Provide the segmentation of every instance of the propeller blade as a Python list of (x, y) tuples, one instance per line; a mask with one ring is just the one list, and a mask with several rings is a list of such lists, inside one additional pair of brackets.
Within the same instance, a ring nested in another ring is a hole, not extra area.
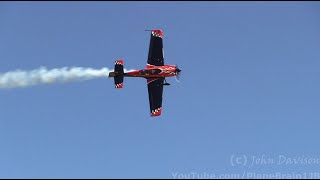
[(180, 83), (179, 77), (178, 79), (176, 75), (175, 78), (178, 83)]
[(180, 81), (181, 74), (181, 70), (179, 73), (178, 71), (177, 77)]
[(180, 83), (180, 77), (181, 73), (180, 75), (181, 71), (178, 66), (177, 64), (176, 66), (176, 73), (177, 73), (175, 77), (178, 83), (179, 81)]

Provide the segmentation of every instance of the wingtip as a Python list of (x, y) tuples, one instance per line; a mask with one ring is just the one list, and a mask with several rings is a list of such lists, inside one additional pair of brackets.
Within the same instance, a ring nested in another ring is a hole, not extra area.
[(151, 117), (160, 116), (162, 111), (162, 107), (155, 109), (151, 111)]
[(163, 31), (160, 29), (156, 30), (153, 30), (151, 31), (153, 36), (159, 37), (162, 38), (163, 36)]

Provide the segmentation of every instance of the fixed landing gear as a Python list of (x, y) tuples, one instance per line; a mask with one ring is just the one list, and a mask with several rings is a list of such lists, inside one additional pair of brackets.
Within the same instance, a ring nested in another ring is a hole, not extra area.
[(164, 79), (165, 83), (162, 85), (169, 86), (171, 84), (167, 83), (166, 79)]

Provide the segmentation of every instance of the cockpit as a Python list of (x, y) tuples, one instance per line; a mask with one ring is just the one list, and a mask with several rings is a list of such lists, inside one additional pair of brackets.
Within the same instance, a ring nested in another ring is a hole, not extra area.
[(161, 73), (161, 70), (159, 69), (151, 69), (149, 70), (142, 70), (139, 72), (141, 76), (142, 75), (152, 75)]

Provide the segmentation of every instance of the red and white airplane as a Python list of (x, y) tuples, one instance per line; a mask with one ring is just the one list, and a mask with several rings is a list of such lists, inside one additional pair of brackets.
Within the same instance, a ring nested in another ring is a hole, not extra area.
[(122, 59), (115, 61), (115, 65), (114, 72), (109, 72), (109, 77), (114, 77), (115, 88), (123, 88), (123, 77), (139, 77), (146, 78), (147, 80), (149, 99), (150, 108), (151, 116), (157, 116), (161, 115), (162, 110), (162, 106), (163, 86), (171, 84), (166, 82), (165, 78), (179, 75), (181, 71), (176, 65), (164, 65), (163, 40), (163, 34), (162, 30), (151, 30), (151, 36), (149, 50), (148, 59), (146, 69), (130, 71), (125, 73), (123, 69), (124, 63)]

